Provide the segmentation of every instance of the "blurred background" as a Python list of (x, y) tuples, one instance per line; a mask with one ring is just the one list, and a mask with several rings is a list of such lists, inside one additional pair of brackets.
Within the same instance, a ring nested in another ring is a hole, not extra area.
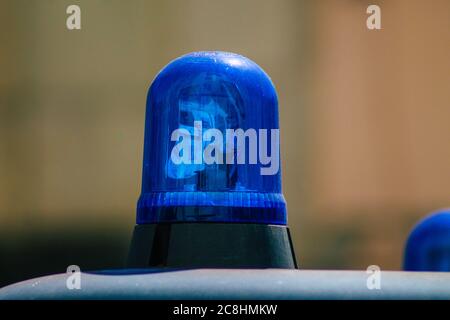
[[(208, 50), (232, 51), (247, 56), (265, 69), (276, 85), (279, 94), (283, 185), (296, 254), (302, 268), (359, 269), (375, 264), (384, 269), (400, 270), (404, 244), (409, 231), (417, 220), (432, 210), (450, 205), (450, 0), (404, 0), (376, 1), (348, 0), (325, 1), (273, 0), (184, 1), (56, 0), (0, 0), (0, 286), (40, 275), (65, 272), (68, 265), (77, 264), (84, 270), (123, 267), (134, 225), (136, 202), (140, 192), (145, 104), (147, 89), (156, 73), (172, 59), (191, 51)], [(66, 7), (74, 3), (81, 7), (81, 30), (68, 31), (66, 27)], [(371, 3), (381, 6), (382, 30), (368, 30), (366, 9)]]

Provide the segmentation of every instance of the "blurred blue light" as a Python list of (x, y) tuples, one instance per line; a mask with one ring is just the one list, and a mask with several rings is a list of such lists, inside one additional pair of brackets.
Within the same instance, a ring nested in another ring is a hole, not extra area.
[[(276, 92), (270, 78), (257, 64), (240, 55), (222, 52), (198, 52), (183, 56), (169, 63), (157, 76), (150, 87), (147, 98), (142, 185), (142, 192), (138, 202), (137, 224), (165, 222), (231, 222), (274, 224), (286, 225), (286, 205), (281, 189), (281, 173), (279, 169), (278, 102)], [(246, 134), (241, 142), (230, 133), (239, 133), (240, 128)], [(208, 161), (212, 156), (215, 162)]]
[(419, 222), (413, 229), (408, 239), (405, 250), (404, 263), (404, 269), (410, 271), (450, 271), (450, 208), (429, 215)]

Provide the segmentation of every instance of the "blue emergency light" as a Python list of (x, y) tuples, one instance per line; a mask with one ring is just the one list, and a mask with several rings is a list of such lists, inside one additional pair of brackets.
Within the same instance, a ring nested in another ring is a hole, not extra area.
[(149, 90), (147, 102), (142, 190), (137, 209), (137, 224), (164, 222), (225, 222), (258, 223), (286, 225), (286, 205), (281, 190), (281, 179), (279, 149), (278, 103), (275, 89), (269, 77), (257, 64), (240, 55), (222, 52), (199, 52), (183, 56), (171, 62), (156, 77)]
[(450, 271), (450, 208), (448, 208), (431, 214), (419, 222), (413, 229), (407, 241), (404, 258), (404, 269), (408, 271)]
[[(153, 252), (154, 258), (144, 256), (142, 262), (131, 264), (137, 266), (156, 265), (189, 265), (201, 255), (204, 259), (194, 265), (223, 266), (296, 266), (287, 228), (286, 202), (282, 194), (281, 185), (278, 108), (278, 100), (274, 86), (268, 75), (254, 62), (240, 55), (215, 51), (190, 53), (174, 60), (161, 70), (151, 85), (147, 95), (142, 182), (142, 192), (137, 204), (137, 223), (133, 240), (130, 261), (135, 261), (139, 251)], [(226, 254), (219, 261), (211, 262), (211, 253), (204, 253), (208, 244), (217, 251), (214, 255)], [(170, 254), (176, 251), (172, 256), (191, 255), (171, 263)], [(279, 263), (279, 254), (289, 256), (288, 262)], [(258, 256), (258, 263), (245, 257), (253, 255)], [(271, 255), (270, 262), (260, 260), (266, 255)], [(261, 253), (269, 249), (278, 253)]]

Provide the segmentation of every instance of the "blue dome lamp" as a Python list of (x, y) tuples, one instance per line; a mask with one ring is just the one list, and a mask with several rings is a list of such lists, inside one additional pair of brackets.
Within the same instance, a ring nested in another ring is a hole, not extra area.
[(134, 231), (129, 258), (129, 267), (214, 267), (297, 268), (287, 224), (286, 204), (282, 194), (279, 149), (278, 102), (276, 92), (268, 75), (254, 62), (237, 54), (222, 52), (197, 52), (185, 55), (171, 62), (157, 75), (150, 87), (147, 98), (142, 183), (142, 192), (137, 204), (137, 224)]
[(404, 258), (404, 270), (411, 271), (450, 271), (450, 207), (431, 214), (419, 222), (413, 229), (407, 241)]

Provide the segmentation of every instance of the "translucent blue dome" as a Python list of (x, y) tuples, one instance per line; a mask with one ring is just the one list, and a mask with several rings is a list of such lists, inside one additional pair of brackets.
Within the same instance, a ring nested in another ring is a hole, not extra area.
[(410, 271), (450, 271), (450, 208), (429, 215), (418, 223), (413, 229), (408, 239), (405, 250), (404, 263), (404, 269)]
[(223, 52), (197, 52), (182, 56), (168, 64), (155, 78), (148, 92), (146, 112), (142, 189), (137, 208), (137, 224), (165, 222), (231, 222), (277, 224), (286, 225), (286, 205), (281, 189), (281, 176), (279, 150), (279, 130), (277, 94), (269, 77), (257, 64), (240, 55)]

